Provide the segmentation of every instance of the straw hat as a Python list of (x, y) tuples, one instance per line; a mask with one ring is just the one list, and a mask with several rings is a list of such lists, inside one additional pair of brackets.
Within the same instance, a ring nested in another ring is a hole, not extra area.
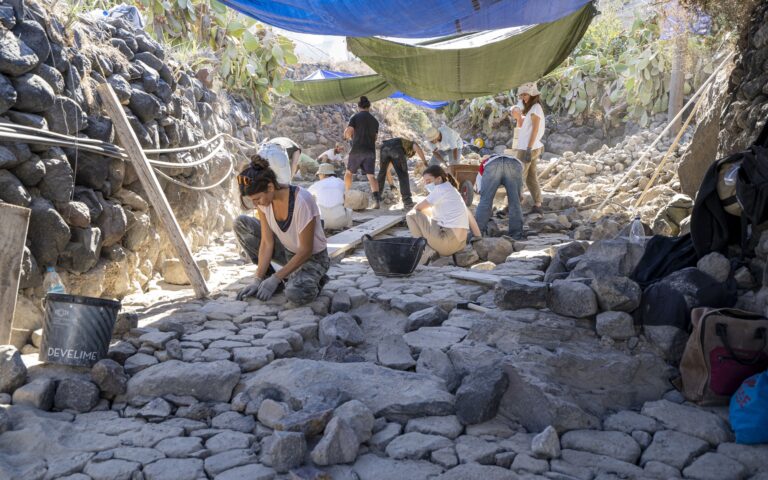
[(336, 173), (335, 170), (334, 166), (329, 163), (324, 163), (320, 165), (316, 174), (317, 175), (323, 174), (324, 175), (332, 175)]
[(533, 96), (541, 95), (540, 94), (535, 82), (529, 82), (522, 85), (518, 88), (517, 95), (526, 94)]
[(428, 139), (431, 143), (437, 140), (440, 135), (439, 129), (432, 127), (427, 130), (426, 135), (427, 141)]

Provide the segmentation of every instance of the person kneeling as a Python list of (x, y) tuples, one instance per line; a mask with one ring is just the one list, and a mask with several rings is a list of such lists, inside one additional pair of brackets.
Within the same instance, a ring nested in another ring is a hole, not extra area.
[(338, 230), (346, 228), (350, 226), (352, 221), (352, 214), (351, 210), (344, 207), (345, 186), (343, 181), (336, 177), (334, 166), (329, 163), (320, 164), (317, 174), (320, 180), (311, 185), (308, 190), (314, 197), (320, 209), (320, 216), (324, 223), (324, 229), (329, 230)]
[[(449, 256), (461, 251), (466, 247), (470, 227), (474, 235), (479, 235), (480, 233), (458, 190), (458, 186), (454, 178), (446, 173), (443, 168), (436, 164), (427, 168), (423, 173), (422, 177), (429, 192), (427, 198), (418, 203), (411, 212), (407, 214), (406, 221), (412, 236), (426, 238), (428, 246), (442, 256)], [(431, 217), (424, 213), (431, 208)]]
[[(330, 265), (326, 240), (320, 221), (320, 212), (311, 194), (300, 187), (278, 183), (275, 173), (264, 158), (256, 156), (251, 163), (237, 178), (241, 197), (244, 204), (252, 203), (257, 209), (258, 219), (248, 215), (240, 215), (235, 222), (235, 233), (239, 243), (254, 263), (258, 265), (255, 281), (237, 294), (238, 301), (253, 296), (263, 301), (269, 300), (280, 287), (284, 286), (287, 299), (298, 306), (314, 301), (327, 279), (326, 273)], [(269, 263), (273, 261), (284, 266), (276, 273)]]

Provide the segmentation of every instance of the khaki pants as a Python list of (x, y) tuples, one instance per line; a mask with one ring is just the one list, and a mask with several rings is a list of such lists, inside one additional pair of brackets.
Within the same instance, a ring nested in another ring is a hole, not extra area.
[(332, 208), (320, 207), (321, 217), (324, 223), (324, 228), (327, 230), (337, 230), (347, 228), (352, 222), (351, 210), (346, 208), (342, 205), (337, 206)]
[(446, 228), (440, 226), (429, 217), (418, 211), (413, 210), (406, 215), (406, 222), (410, 232), (413, 237), (423, 237), (427, 239), (427, 244), (441, 256), (449, 256), (464, 249), (466, 245), (466, 235), (461, 238), (458, 237), (454, 229)]
[[(524, 166), (523, 177), (525, 183), (533, 199), (534, 205), (541, 205), (542, 203), (541, 191), (537, 176), (537, 161), (541, 156), (543, 152), (543, 147), (531, 151), (531, 161), (527, 163), (522, 162)], [(518, 158), (522, 158), (525, 153), (525, 150), (518, 150), (517, 152)]]

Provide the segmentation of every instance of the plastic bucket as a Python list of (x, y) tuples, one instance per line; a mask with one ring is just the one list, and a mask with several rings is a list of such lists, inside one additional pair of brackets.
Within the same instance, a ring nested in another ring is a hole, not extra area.
[(65, 365), (90, 367), (101, 359), (106, 357), (112, 333), (121, 304), (117, 301), (64, 294), (47, 294), (45, 301), (45, 311), (43, 333), (39, 356), (40, 361)]
[(363, 235), (363, 246), (369, 264), (376, 275), (393, 277), (410, 275), (417, 266), (427, 242), (423, 237), (418, 238), (408, 237), (380, 239), (376, 240), (369, 235)]

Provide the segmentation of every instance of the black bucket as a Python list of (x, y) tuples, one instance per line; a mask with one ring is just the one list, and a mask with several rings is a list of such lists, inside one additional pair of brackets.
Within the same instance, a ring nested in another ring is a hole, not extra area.
[(107, 355), (109, 344), (118, 313), (121, 307), (120, 302), (106, 299), (51, 293), (46, 296), (43, 334), (39, 355), (40, 361), (64, 365), (89, 367)]
[(414, 271), (420, 259), (427, 242), (425, 238), (400, 237), (381, 239), (374, 239), (369, 235), (363, 235), (363, 246), (369, 264), (376, 275), (393, 277), (408, 276)]

